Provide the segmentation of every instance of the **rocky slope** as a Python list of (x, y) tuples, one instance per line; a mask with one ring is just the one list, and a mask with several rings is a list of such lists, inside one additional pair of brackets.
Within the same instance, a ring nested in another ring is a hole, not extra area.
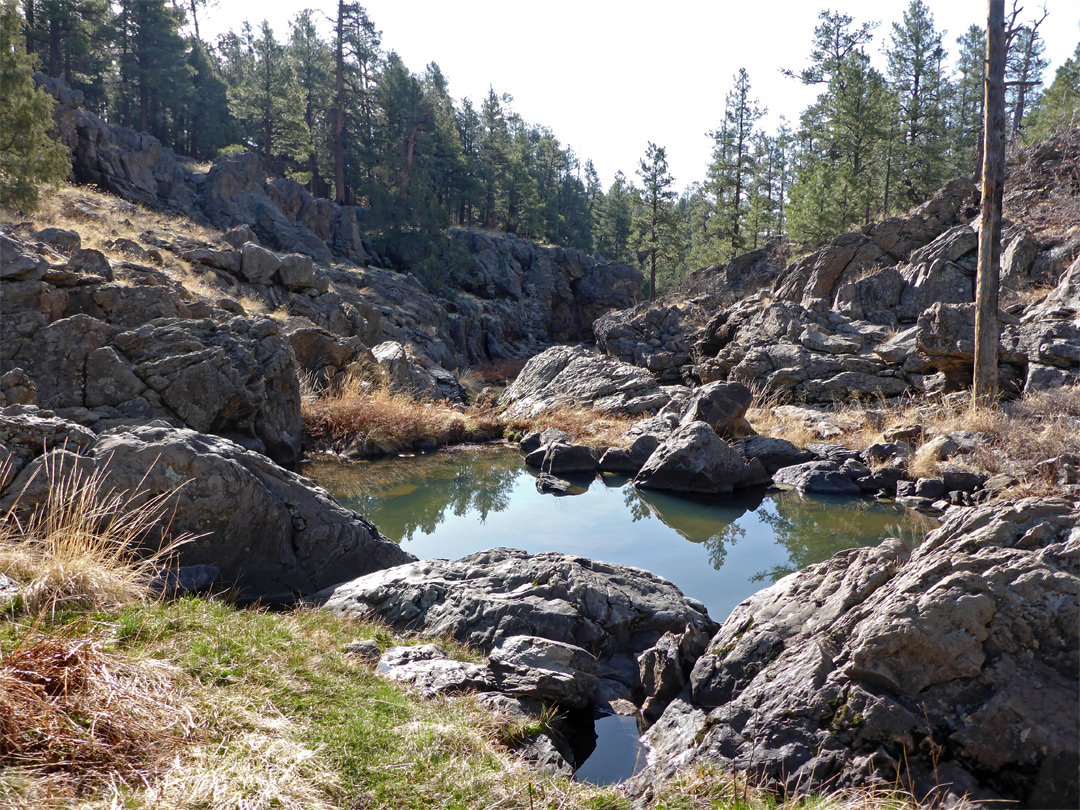
[[(652, 370), (665, 383), (738, 380), (781, 398), (813, 403), (832, 403), (860, 397), (884, 397), (960, 390), (972, 377), (974, 321), (973, 310), (977, 233), (970, 184), (957, 180), (945, 186), (934, 199), (910, 212), (841, 236), (819, 250), (783, 265), (764, 251), (738, 258), (726, 268), (698, 271), (671, 299), (605, 315), (594, 326), (599, 347), (610, 356)], [(1021, 219), (1005, 228), (1002, 259), (1003, 311), (999, 374), (1008, 396), (1080, 382), (1080, 313), (1073, 292), (1080, 269), (1080, 232), (1066, 223), (1053, 229), (1033, 206), (1030, 186), (1042, 177), (1056, 197), (1075, 203), (1080, 194), (1068, 171), (1080, 155), (1049, 148), (1024, 153), (1010, 174), (1012, 213)], [(775, 275), (771, 287), (736, 300), (740, 291)], [(1021, 224), (1030, 215), (1035, 231)]]
[[(189, 165), (147, 134), (110, 125), (82, 108), (82, 93), (68, 89), (61, 81), (39, 77), (39, 81), (58, 99), (55, 115), (60, 140), (71, 150), (74, 180), (110, 191), (131, 202), (177, 212), (224, 231), (243, 229), (231, 245), (203, 244), (182, 237), (162, 240), (153, 246), (199, 264), (217, 282), (241, 295), (258, 297), (344, 339), (361, 336), (369, 347), (387, 339), (410, 344), (422, 363), (454, 368), (505, 357), (528, 357), (551, 343), (592, 339), (592, 322), (609, 309), (627, 307), (639, 298), (642, 274), (624, 264), (600, 262), (576, 250), (538, 246), (515, 238), (464, 230), (451, 231), (435, 256), (378, 255), (366, 232), (366, 209), (316, 198), (294, 180), (267, 177), (254, 153), (217, 161), (204, 172)], [(317, 269), (297, 258), (287, 273), (241, 262), (244, 241), (264, 245), (278, 253), (299, 254), (315, 261)], [(391, 270), (417, 270), (440, 295), (434, 295), (412, 275)]]

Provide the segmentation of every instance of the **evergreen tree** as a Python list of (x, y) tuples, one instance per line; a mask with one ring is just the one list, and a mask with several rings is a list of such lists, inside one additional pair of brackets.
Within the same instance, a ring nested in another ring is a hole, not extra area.
[(322, 178), (332, 162), (332, 143), (329, 118), (332, 105), (332, 88), (331, 75), (333, 66), (331, 50), (318, 34), (311, 9), (304, 9), (291, 22), (288, 55), (295, 80), (302, 97), (302, 117), (308, 136), (303, 146), (307, 158), (301, 161), (305, 167), (309, 190), (317, 196), (325, 196), (326, 184)]
[(120, 43), (120, 82), (117, 89), (116, 108), (122, 123), (153, 134), (169, 146), (174, 142), (173, 120), (187, 102), (192, 91), (187, 60), (187, 48), (179, 32), (183, 20), (182, 11), (162, 0), (120, 0), (117, 20)]
[(649, 299), (655, 301), (658, 268), (668, 269), (678, 256), (680, 224), (674, 210), (676, 194), (673, 189), (674, 181), (669, 172), (665, 149), (649, 142), (645, 156), (640, 161), (637, 172), (643, 183), (638, 200), (641, 209), (634, 223), (636, 249), (649, 268)]
[(237, 55), (236, 80), (230, 96), (232, 111), (244, 128), (248, 141), (262, 156), (269, 167), (281, 169), (307, 157), (310, 135), (303, 121), (302, 94), (283, 45), (278, 42), (269, 24), (264, 20), (256, 37), (248, 27), (243, 34), (242, 53)]
[(951, 132), (949, 162), (954, 174), (974, 176), (977, 157), (982, 145), (983, 108), (984, 100), (983, 86), (985, 69), (986, 37), (985, 28), (973, 24), (964, 35), (957, 40), (959, 51), (956, 68), (957, 77), (953, 89), (949, 120)]
[(596, 249), (603, 256), (611, 260), (631, 261), (630, 237), (632, 232), (634, 202), (637, 197), (637, 192), (627, 180), (624, 174), (620, 171), (615, 174), (613, 181), (599, 206)]
[(897, 150), (895, 178), (908, 204), (914, 204), (927, 199), (939, 186), (947, 176), (945, 125), (945, 99), (948, 92), (947, 80), (943, 70), (946, 52), (941, 43), (941, 34), (936, 31), (932, 14), (923, 0), (912, 0), (901, 23), (893, 23), (890, 45), (886, 52), (890, 81), (897, 98), (901, 141)]
[(53, 99), (43, 89), (35, 88), (33, 78), (33, 57), (26, 53), (22, 29), (23, 21), (15, 0), (4, 0), (0, 15), (0, 205), (31, 213), (38, 205), (41, 186), (60, 183), (70, 171), (70, 159), (66, 148), (51, 138)]
[(196, 39), (192, 43), (188, 58), (188, 63), (191, 75), (192, 91), (185, 106), (186, 143), (180, 146), (190, 156), (201, 159), (213, 157), (222, 148), (240, 139), (239, 128), (229, 109), (227, 86), (220, 73), (219, 66), (201, 41)]
[(1028, 143), (1034, 143), (1064, 129), (1080, 125), (1080, 43), (1071, 57), (1057, 71), (1053, 82), (1035, 105), (1029, 117), (1029, 122), (1023, 130), (1023, 138)]
[(70, 86), (84, 93), (85, 102), (90, 109), (104, 113), (106, 102), (105, 84), (110, 69), (111, 55), (110, 51), (116, 33), (112, 25), (113, 14), (108, 0), (24, 0), (24, 10), (27, 17), (25, 31), (28, 51), (40, 55), (40, 69), (49, 76), (63, 77)]

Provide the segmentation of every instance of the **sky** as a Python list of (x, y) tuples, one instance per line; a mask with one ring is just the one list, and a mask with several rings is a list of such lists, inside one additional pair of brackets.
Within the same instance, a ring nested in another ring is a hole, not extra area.
[[(724, 99), (740, 66), (748, 71), (753, 94), (769, 112), (761, 125), (772, 131), (783, 115), (793, 124), (818, 91), (782, 74), (781, 69), (805, 67), (819, 11), (826, 8), (850, 15), (856, 23), (881, 21), (869, 50), (878, 69), (884, 70), (883, 46), (888, 42), (892, 23), (900, 20), (910, 0), (677, 0), (533, 0), (366, 0), (363, 4), (382, 35), (382, 48), (396, 51), (412, 71), (419, 73), (434, 60), (448, 79), (451, 96), (480, 102), (490, 88), (513, 95), (513, 108), (526, 122), (548, 126), (583, 162), (591, 158), (605, 187), (619, 170), (635, 181), (634, 172), (650, 141), (666, 148), (670, 168), (680, 188), (703, 178), (712, 146), (707, 133), (718, 126), (724, 113)], [(249, 20), (255, 26), (266, 18), (281, 40), (288, 36), (288, 22), (304, 7), (335, 14), (337, 0), (265, 0), (261, 3), (214, 0), (200, 15), (200, 32), (208, 40)], [(1044, 0), (1049, 16), (1040, 28), (1050, 65), (1043, 77), (1047, 84), (1080, 42), (1080, 0)], [(927, 0), (951, 59), (957, 52), (956, 40), (971, 24), (985, 25), (987, 0)], [(1043, 0), (1021, 0), (1023, 20), (1042, 14)]]

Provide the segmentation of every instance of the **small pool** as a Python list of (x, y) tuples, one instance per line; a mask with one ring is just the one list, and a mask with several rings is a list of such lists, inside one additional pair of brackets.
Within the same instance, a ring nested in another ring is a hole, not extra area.
[(559, 497), (538, 493), (534, 476), (515, 449), (503, 446), (458, 449), (429, 455), (364, 462), (312, 461), (303, 471), (342, 502), (373, 521), (380, 531), (419, 558), (455, 558), (501, 545), (531, 552), (555, 551), (644, 568), (671, 580), (687, 595), (703, 602), (714, 619), (722, 622), (739, 602), (783, 576), (851, 547), (876, 544), (888, 536), (900, 536), (913, 544), (922, 540), (929, 519), (896, 505), (857, 500), (799, 495), (791, 492), (756, 493), (718, 499), (690, 499), (636, 490), (625, 477), (608, 475), (573, 481), (588, 488), (583, 494)]

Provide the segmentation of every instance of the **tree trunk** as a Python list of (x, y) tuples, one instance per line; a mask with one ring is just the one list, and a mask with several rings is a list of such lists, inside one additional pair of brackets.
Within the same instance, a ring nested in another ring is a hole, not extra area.
[(985, 84), (985, 108), (981, 214), (977, 275), (973, 407), (989, 407), (996, 402), (998, 389), (997, 368), (999, 335), (997, 318), (1001, 240), (1001, 221), (1003, 189), (1005, 115), (1004, 100), (1005, 42), (1004, 19), (1004, 0), (988, 0), (987, 45), (987, 60)]
[(343, 39), (344, 17), (344, 0), (339, 0), (336, 27), (335, 82), (335, 100), (333, 130), (333, 143), (335, 199), (338, 204), (346, 203), (344, 147), (344, 106), (345, 102), (344, 81), (344, 62)]

